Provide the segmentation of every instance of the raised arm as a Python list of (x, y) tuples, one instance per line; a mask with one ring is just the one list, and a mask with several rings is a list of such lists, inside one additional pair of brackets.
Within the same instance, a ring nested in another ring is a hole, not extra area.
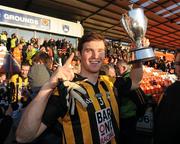
[(132, 69), (130, 73), (130, 77), (132, 81), (132, 84), (131, 89), (134, 90), (132, 89), (137, 89), (139, 86), (139, 84), (143, 76), (143, 72), (142, 63), (140, 62), (136, 62), (138, 63), (133, 64)]
[(54, 89), (57, 85), (59, 79), (66, 80), (72, 80), (74, 76), (73, 70), (70, 67), (71, 62), (74, 56), (74, 54), (72, 54), (68, 59), (65, 64), (61, 67), (58, 67), (56, 71), (54, 72), (49, 81), (44, 84), (41, 89), (37, 95), (33, 100), (27, 107), (23, 114), (17, 129), (16, 134), (16, 140), (21, 143), (31, 142), (32, 141), (40, 135), (47, 127), (41, 121), (43, 114), (50, 96)]
[[(139, 84), (143, 76), (143, 70), (142, 63), (141, 62), (136, 62), (138, 63), (134, 63), (132, 66), (132, 70), (131, 68), (130, 76), (132, 81), (132, 84), (131, 89), (137, 89), (139, 86)], [(143, 47), (148, 47), (150, 43), (149, 40), (150, 39), (143, 38), (142, 41)]]

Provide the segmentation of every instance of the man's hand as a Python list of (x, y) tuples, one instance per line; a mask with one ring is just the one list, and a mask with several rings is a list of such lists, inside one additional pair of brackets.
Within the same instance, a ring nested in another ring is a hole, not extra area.
[(74, 72), (71, 66), (71, 63), (74, 57), (74, 53), (73, 52), (62, 67), (60, 65), (53, 74), (50, 79), (50, 82), (52, 86), (52, 88), (55, 88), (58, 82), (58, 80), (62, 80), (63, 81), (67, 80), (68, 82), (68, 80), (71, 81), (74, 77)]
[(144, 48), (149, 47), (150, 43), (149, 39), (148, 39), (144, 37), (143, 37), (141, 41), (142, 43), (142, 45)]
[[(142, 46), (144, 48), (149, 47), (150, 43), (149, 39), (148, 39), (145, 37), (144, 36), (141, 40)], [(131, 49), (136, 48), (136, 44), (135, 43), (131, 43), (131, 46), (130, 44)]]

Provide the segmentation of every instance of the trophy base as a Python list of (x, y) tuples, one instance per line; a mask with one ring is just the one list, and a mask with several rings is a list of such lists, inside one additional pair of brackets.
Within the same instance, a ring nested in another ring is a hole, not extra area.
[(129, 62), (130, 64), (134, 63), (142, 61), (141, 62), (152, 60), (155, 59), (155, 56), (152, 48), (150, 47), (146, 47), (148, 48), (142, 48), (134, 49), (130, 51), (131, 56)]

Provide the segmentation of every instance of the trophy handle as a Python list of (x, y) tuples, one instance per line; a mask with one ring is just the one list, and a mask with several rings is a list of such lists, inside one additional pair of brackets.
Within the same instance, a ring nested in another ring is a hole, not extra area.
[(130, 28), (131, 30), (130, 26), (131, 28), (130, 22), (131, 20), (127, 14), (125, 13), (126, 14), (122, 14), (121, 21), (122, 24), (124, 29), (127, 33), (133, 42), (134, 40), (135, 42), (134, 36), (132, 35), (135, 35), (131, 32)]

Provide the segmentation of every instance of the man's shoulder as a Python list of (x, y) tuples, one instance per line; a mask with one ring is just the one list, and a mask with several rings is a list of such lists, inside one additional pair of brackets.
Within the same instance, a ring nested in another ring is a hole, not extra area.
[(15, 74), (11, 76), (11, 80), (15, 79), (21, 76), (18, 75), (20, 74)]
[(116, 79), (116, 77), (111, 77), (107, 75), (100, 75), (99, 78), (100, 80), (105, 81), (110, 83), (114, 83)]
[(129, 78), (130, 76), (130, 72), (128, 71), (124, 73), (122, 77), (125, 79)]

